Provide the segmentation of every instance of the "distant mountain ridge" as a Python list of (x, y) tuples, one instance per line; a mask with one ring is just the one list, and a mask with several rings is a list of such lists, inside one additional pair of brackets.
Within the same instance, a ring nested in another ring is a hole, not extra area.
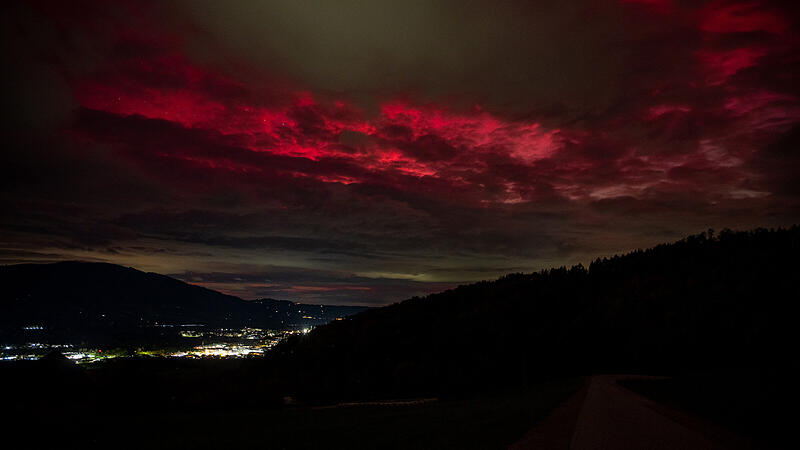
[(203, 287), (189, 284), (167, 276), (112, 264), (70, 261), (50, 264), (20, 264), (0, 267), (0, 335), (12, 333), (25, 327), (42, 327), (49, 331), (57, 331), (65, 335), (100, 334), (146, 326), (165, 325), (200, 324), (211, 327), (240, 327), (282, 328), (297, 326), (317, 325), (339, 317), (361, 311), (367, 308), (295, 304), (291, 302), (268, 299), (248, 301)]

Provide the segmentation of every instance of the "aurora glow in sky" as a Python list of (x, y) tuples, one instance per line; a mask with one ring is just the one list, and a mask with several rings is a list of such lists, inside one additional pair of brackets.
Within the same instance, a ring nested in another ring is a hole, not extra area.
[(269, 297), (315, 303), (383, 304), (502, 274), (573, 264), (679, 238), (708, 229), (786, 226), (798, 221), (800, 208), (800, 32), (796, 2), (627, 0), (493, 2), (451, 1), (334, 1), (20, 2), (3, 6), (3, 147), (0, 162), (0, 264), (84, 259), (111, 262), (166, 274), (246, 298)]

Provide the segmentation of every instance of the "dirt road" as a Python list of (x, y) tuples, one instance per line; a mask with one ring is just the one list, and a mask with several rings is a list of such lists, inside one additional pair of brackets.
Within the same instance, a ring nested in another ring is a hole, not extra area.
[(531, 430), (519, 441), (510, 447), (515, 450), (528, 449), (554, 449), (595, 450), (605, 449), (634, 450), (717, 449), (745, 448), (733, 435), (703, 422), (696, 418), (654, 402), (619, 385), (617, 381), (621, 379), (643, 377), (620, 375), (602, 375), (590, 377), (585, 387), (557, 409), (546, 419)]

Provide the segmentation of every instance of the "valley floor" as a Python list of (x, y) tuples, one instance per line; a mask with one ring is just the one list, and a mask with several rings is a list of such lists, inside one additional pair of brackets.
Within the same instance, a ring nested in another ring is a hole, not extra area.
[[(248, 395), (251, 388), (225, 376), (232, 371), (241, 371), (245, 362), (219, 361), (212, 364), (202, 361), (181, 363), (149, 361), (141, 368), (128, 360), (109, 367), (121, 374), (108, 373), (117, 381), (98, 383), (101, 373), (91, 373), (88, 381), (82, 369), (68, 367), (52, 376), (5, 377), (5, 384), (17, 385), (17, 399), (4, 406), (13, 409), (13, 420), (7, 424), (7, 437), (17, 436), (33, 448), (223, 448), (306, 449), (503, 449), (516, 440), (583, 385), (583, 378), (570, 378), (532, 385), (525, 391), (473, 395), (462, 399), (413, 399), (340, 404), (323, 407), (259, 405), (252, 402), (222, 401)], [(73, 372), (77, 378), (75, 382), (46, 384)], [(185, 372), (177, 378), (185, 388), (181, 390), (172, 377), (173, 372)], [(199, 398), (187, 397), (186, 389), (197, 390)], [(91, 390), (96, 394), (91, 397), (80, 394)], [(31, 361), (25, 366), (32, 366), (40, 361)]]

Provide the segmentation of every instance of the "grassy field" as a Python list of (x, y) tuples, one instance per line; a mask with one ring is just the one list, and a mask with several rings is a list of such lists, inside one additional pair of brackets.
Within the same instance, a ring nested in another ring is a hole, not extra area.
[(353, 406), (321, 409), (309, 408), (294, 408), (276, 411), (254, 412), (216, 412), (212, 414), (173, 413), (148, 417), (138, 417), (130, 419), (141, 424), (135, 427), (144, 433), (138, 437), (148, 447), (162, 447), (212, 445), (254, 445), (260, 448), (291, 449), (331, 448), (432, 449), (482, 449), (503, 448), (516, 440), (559, 403), (567, 398), (580, 386), (581, 380), (572, 379), (535, 386), (526, 393), (476, 397), (468, 400), (440, 401), (408, 406)]
[[(40, 401), (18, 407), (16, 417), (21, 427), (8, 427), (33, 444), (44, 442), (88, 448), (222, 448), (309, 449), (332, 448), (361, 449), (500, 449), (515, 441), (581, 386), (582, 378), (572, 378), (532, 385), (524, 392), (506, 392), (455, 400), (439, 400), (413, 405), (368, 405), (325, 407), (255, 407), (238, 402), (222, 408), (219, 403), (210, 408), (203, 402), (187, 407), (176, 408), (166, 407), (160, 396), (153, 397), (152, 408), (148, 397), (129, 409), (131, 395), (125, 396), (125, 384), (105, 385), (98, 394), (102, 398), (90, 401)], [(136, 379), (146, 374), (140, 373), (125, 381), (131, 391), (136, 392)]]
[(211, 443), (253, 445), (263, 448), (288, 449), (335, 448), (394, 449), (481, 449), (504, 448), (519, 438), (554, 407), (578, 389), (581, 380), (573, 379), (535, 386), (526, 393), (479, 397), (467, 400), (433, 402), (420, 405), (402, 406), (355, 406), (323, 409), (301, 408), (278, 411), (236, 413), (232, 412), (216, 413), (212, 415), (172, 414), (148, 418), (143, 428), (152, 433), (152, 439), (145, 439), (147, 446), (162, 447), (207, 445)]

